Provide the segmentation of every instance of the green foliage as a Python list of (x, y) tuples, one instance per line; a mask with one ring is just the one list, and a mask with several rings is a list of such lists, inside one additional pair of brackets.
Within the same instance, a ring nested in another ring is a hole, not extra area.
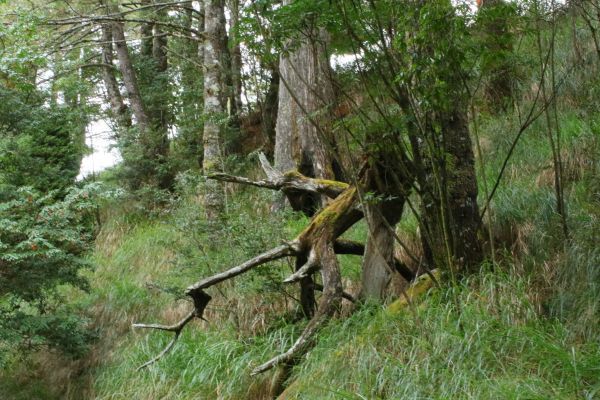
[(78, 173), (84, 149), (81, 127), (82, 123), (81, 115), (65, 107), (48, 107), (43, 105), (43, 96), (39, 93), (25, 93), (0, 87), (0, 94), (5, 101), (0, 103), (0, 188), (3, 193), (17, 187), (29, 186), (43, 192), (54, 190), (62, 191), (73, 183)]
[(42, 92), (18, 86), (12, 88), (8, 85), (0, 88), (0, 167), (0, 361), (5, 362), (9, 356), (46, 346), (59, 349), (71, 355), (81, 355), (91, 335), (84, 327), (85, 319), (71, 306), (65, 304), (61, 295), (66, 285), (81, 289), (87, 289), (87, 283), (78, 272), (82, 269), (90, 266), (83, 258), (92, 241), (100, 186), (94, 185), (77, 188), (73, 187), (84, 151), (82, 129), (84, 119), (78, 109), (45, 104), (46, 98)]
[[(13, 88), (24, 91), (30, 91), (35, 89), (35, 75), (38, 69), (46, 65), (46, 59), (38, 45), (40, 38), (39, 24), (41, 19), (38, 13), (24, 12), (20, 4), (10, 9), (10, 22), (0, 24), (0, 81)], [(4, 5), (0, 4), (0, 12), (5, 11)]]
[(43, 194), (31, 188), (23, 187), (10, 194), (3, 193), (0, 211), (0, 311), (2, 317), (0, 324), (0, 356), (13, 346), (32, 349), (46, 344), (73, 354), (80, 354), (89, 335), (81, 329), (82, 318), (72, 314), (73, 310), (62, 302), (61, 287), (67, 284), (80, 289), (88, 289), (87, 282), (79, 273), (80, 269), (90, 267), (84, 257), (93, 237), (94, 213), (98, 205), (97, 198), (101, 188), (97, 185), (90, 185), (80, 189), (70, 188), (63, 200), (57, 201), (55, 192)]
[[(0, 128), (0, 354), (16, 348), (58, 347), (76, 355), (85, 347), (89, 332), (81, 329), (82, 315), (101, 338), (82, 370), (74, 368), (61, 380), (52, 380), (50, 361), (29, 375), (36, 383), (26, 396), (9, 369), (0, 373), (0, 392), (10, 398), (88, 398), (261, 398), (273, 375), (248, 376), (253, 366), (288, 348), (304, 325), (294, 320), (296, 288), (280, 284), (292, 266), (283, 261), (266, 265), (210, 290), (214, 299), (206, 313), (209, 321), (189, 324), (172, 352), (143, 373), (134, 369), (158, 353), (170, 339), (165, 332), (131, 332), (130, 322), (174, 322), (192, 306), (183, 300), (182, 289), (200, 278), (235, 265), (295, 235), (308, 221), (297, 214), (270, 212), (271, 194), (254, 188), (227, 190), (227, 210), (219, 224), (206, 222), (201, 207), (202, 179), (192, 172), (180, 175), (175, 196), (148, 185), (99, 209), (104, 222), (91, 257), (87, 258), (96, 203), (91, 188), (70, 189), (82, 151), (76, 135), (84, 120), (56, 106), (49, 107), (41, 94), (31, 90), (31, 70), (45, 61), (34, 52), (21, 51), (9, 60), (15, 40), (1, 50), (0, 79), (9, 83), (1, 89)], [(598, 231), (600, 200), (598, 85), (595, 68), (581, 68), (559, 93), (558, 124), (561, 128), (571, 240), (565, 243), (560, 232), (551, 181), (548, 177), (551, 153), (543, 123), (533, 123), (517, 147), (491, 208), (497, 256), (493, 270), (430, 294), (399, 315), (389, 315), (379, 304), (360, 305), (348, 319), (345, 307), (318, 336), (317, 345), (293, 372), (287, 398), (484, 398), (596, 398), (600, 393), (598, 374), (600, 322)], [(259, 0), (248, 5), (240, 32), (250, 54), (266, 66), (275, 62), (291, 39), (303, 38), (313, 27), (327, 27), (334, 40), (332, 52), (359, 53), (358, 63), (343, 70), (343, 86), (361, 102), (361, 115), (351, 115), (338, 123), (336, 134), (349, 126), (356, 133), (351, 150), (375, 150), (376, 143), (364, 145), (365, 137), (404, 134), (409, 118), (389, 99), (390, 88), (409, 88), (419, 110), (434, 113), (469, 99), (466, 88), (497, 76), (498, 70), (518, 62), (525, 97), (515, 98), (520, 115), (486, 114), (486, 109), (476, 109), (485, 162), (483, 179), (491, 186), (532, 99), (526, 95), (539, 79), (531, 32), (512, 3), (479, 15), (475, 20), (463, 9), (453, 9), (450, 2), (388, 2), (296, 1), (286, 7)], [(195, 159), (202, 119), (198, 108), (201, 78), (192, 62), (171, 57), (169, 73), (154, 76), (152, 61), (136, 59), (146, 102), (154, 107), (164, 103), (170, 111), (169, 122), (183, 129), (171, 148), (177, 155), (166, 162), (184, 171)], [(153, 169), (134, 129), (121, 137), (124, 158), (132, 163), (121, 166), (120, 178), (137, 179)], [(344, 256), (340, 257), (345, 289), (356, 294), (361, 276), (360, 257)], [(571, 71), (569, 24), (557, 30), (557, 72)], [(37, 41), (34, 17), (0, 26), (3, 43), (14, 32)], [(400, 237), (419, 243), (419, 220), (413, 213), (398, 228)], [(60, 79), (55, 86), (72, 98), (86, 89), (74, 74)], [(508, 16), (508, 31), (497, 36), (480, 30)], [(230, 159), (227, 171), (252, 176), (243, 159)], [(169, 48), (179, 54), (195, 53), (189, 42), (169, 40)], [(396, 58), (385, 57), (378, 24), (392, 27), (384, 41)], [(347, 236), (364, 241), (366, 227), (358, 224)], [(16, 375), (28, 365), (6, 358)], [(265, 89), (265, 75), (257, 77), (255, 92)], [(72, 388), (78, 383), (87, 388), (86, 396)], [(65, 60), (63, 72), (77, 64)], [(516, 36), (520, 47), (508, 47)], [(364, 89), (356, 84), (364, 73)], [(179, 23), (173, 12), (168, 21)], [(69, 286), (90, 290), (86, 294)]]
[(465, 83), (468, 78), (464, 75), (469, 66), (468, 54), (472, 49), (472, 41), (465, 16), (460, 14), (449, 1), (433, 1), (415, 5), (416, 3), (406, 3), (393, 13), (402, 16), (398, 24), (399, 31), (395, 38), (393, 46), (397, 56), (401, 58), (399, 63), (402, 67), (398, 72), (396, 79), (400, 84), (410, 89), (418, 102), (421, 112), (432, 112), (441, 113), (455, 107), (457, 102), (466, 100), (466, 88)]

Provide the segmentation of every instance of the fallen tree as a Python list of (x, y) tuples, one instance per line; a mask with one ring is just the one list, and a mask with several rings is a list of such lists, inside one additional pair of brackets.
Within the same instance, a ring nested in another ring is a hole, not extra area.
[[(339, 309), (343, 298), (354, 302), (354, 296), (344, 292), (337, 254), (363, 255), (366, 247), (361, 243), (340, 239), (342, 234), (364, 217), (363, 208), (360, 199), (360, 185), (368, 185), (371, 168), (367, 163), (360, 169), (357, 185), (352, 185), (342, 182), (310, 178), (293, 171), (283, 174), (271, 167), (265, 156), (261, 154), (260, 158), (263, 170), (268, 178), (254, 182), (246, 178), (219, 173), (213, 174), (206, 178), (256, 186), (281, 191), (291, 198), (299, 192), (315, 193), (327, 196), (331, 201), (317, 213), (303, 231), (293, 239), (263, 253), (237, 266), (199, 281), (189, 286), (185, 292), (193, 301), (194, 308), (178, 323), (171, 325), (149, 324), (134, 324), (134, 328), (142, 328), (162, 330), (175, 333), (172, 341), (155, 357), (138, 368), (142, 369), (157, 361), (172, 349), (184, 327), (195, 318), (203, 318), (204, 311), (212, 297), (205, 290), (215, 285), (245, 273), (261, 265), (286, 257), (296, 257), (296, 270), (283, 281), (288, 284), (299, 282), (301, 290), (301, 305), (304, 313), (310, 320), (301, 335), (287, 351), (270, 359), (254, 369), (251, 374), (259, 374), (281, 364), (287, 372), (314, 343), (315, 335)], [(395, 259), (389, 268), (409, 282), (415, 278), (415, 273), (399, 260)], [(314, 282), (313, 275), (319, 271), (322, 276), (322, 285)], [(323, 293), (316, 306), (313, 290), (318, 290)]]

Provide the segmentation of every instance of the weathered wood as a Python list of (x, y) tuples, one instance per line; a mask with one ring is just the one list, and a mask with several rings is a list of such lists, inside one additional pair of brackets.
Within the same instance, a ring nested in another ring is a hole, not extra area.
[[(282, 174), (271, 168), (265, 157), (262, 164), (269, 179), (261, 181), (251, 181), (245, 178), (233, 177), (223, 174), (212, 174), (213, 179), (227, 179), (236, 182), (274, 189), (284, 190), (286, 179), (293, 179), (296, 185), (301, 181), (303, 190), (320, 190), (316, 193), (329, 193), (333, 199), (313, 217), (305, 229), (292, 241), (265, 252), (238, 266), (199, 281), (187, 288), (186, 293), (191, 296), (207, 296), (203, 290), (209, 287), (242, 274), (264, 263), (288, 256), (296, 256), (298, 270), (288, 278), (286, 282), (302, 281), (302, 305), (305, 315), (312, 317), (301, 335), (287, 351), (270, 359), (253, 370), (252, 374), (257, 374), (279, 365), (289, 373), (290, 369), (298, 360), (314, 343), (315, 335), (334, 315), (339, 310), (343, 297), (350, 301), (355, 301), (353, 296), (343, 291), (340, 268), (335, 251), (356, 254), (364, 254), (364, 248), (362, 244), (338, 238), (364, 216), (359, 206), (359, 194), (356, 187), (333, 181), (314, 183), (314, 179), (303, 177), (299, 174)], [(312, 279), (312, 275), (320, 269), (323, 285), (316, 284)], [(322, 291), (316, 310), (313, 305), (315, 289)]]
[(161, 352), (150, 360), (146, 362), (137, 368), (138, 371), (156, 362), (170, 351), (174, 346), (178, 339), (180, 334), (183, 329), (197, 314), (197, 310), (192, 310), (181, 320), (175, 324), (171, 325), (149, 324), (133, 324), (133, 328), (139, 328), (154, 329), (163, 330), (167, 331), (174, 332), (174, 337)]
[(258, 256), (251, 259), (240, 265), (199, 281), (187, 288), (185, 293), (188, 294), (199, 289), (205, 289), (216, 284), (244, 273), (255, 267), (262, 265), (268, 262), (292, 255), (297, 253), (297, 242), (290, 242), (282, 245), (263, 253)]
[(262, 152), (259, 156), (261, 165), (268, 179), (254, 181), (245, 177), (235, 176), (219, 172), (206, 175), (208, 179), (237, 183), (275, 190), (280, 190), (285, 193), (296, 192), (306, 192), (324, 195), (330, 198), (335, 198), (348, 188), (350, 184), (333, 180), (313, 178), (305, 176), (294, 170), (282, 173), (272, 167)]
[[(278, 98), (279, 98), (277, 120), (275, 128), (276, 136), (274, 154), (275, 168), (282, 172), (296, 170), (307, 176), (328, 179), (334, 179), (332, 146), (333, 140), (331, 133), (331, 115), (327, 110), (334, 98), (327, 48), (330, 38), (325, 29), (316, 27), (309, 22), (311, 17), (307, 15), (307, 28), (303, 35), (289, 39), (286, 45), (291, 51), (282, 52), (279, 62), (279, 74), (280, 80)], [(307, 195), (294, 195), (286, 192), (286, 196), (294, 210), (302, 211), (311, 216), (326, 200), (323, 196)], [(293, 0), (284, 0), (283, 5), (293, 4)]]

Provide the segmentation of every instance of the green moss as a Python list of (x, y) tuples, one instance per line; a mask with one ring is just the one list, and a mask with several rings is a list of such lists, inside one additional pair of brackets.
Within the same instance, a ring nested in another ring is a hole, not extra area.
[(343, 190), (348, 188), (350, 186), (347, 183), (333, 180), (321, 179), (317, 178), (313, 178), (314, 181), (318, 184), (336, 187)]

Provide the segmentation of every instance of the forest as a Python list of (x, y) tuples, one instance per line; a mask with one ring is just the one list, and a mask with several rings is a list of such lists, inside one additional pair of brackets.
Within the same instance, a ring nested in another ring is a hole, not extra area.
[(0, 400), (98, 399), (600, 399), (600, 0), (0, 0)]

